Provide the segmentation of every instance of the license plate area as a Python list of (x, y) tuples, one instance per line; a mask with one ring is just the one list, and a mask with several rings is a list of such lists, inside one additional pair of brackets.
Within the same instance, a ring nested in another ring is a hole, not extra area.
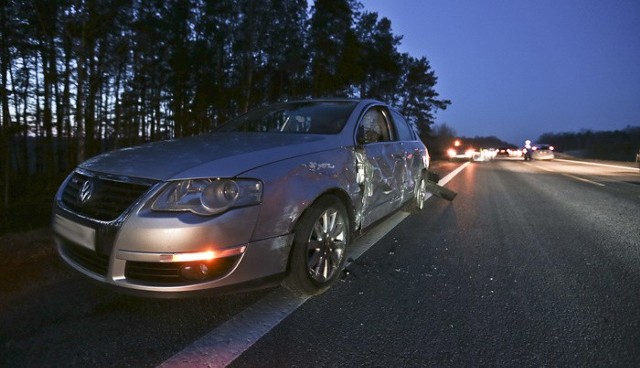
[(56, 233), (61, 236), (76, 244), (91, 250), (95, 251), (96, 247), (96, 230), (90, 227), (74, 222), (56, 214), (53, 220), (53, 228)]

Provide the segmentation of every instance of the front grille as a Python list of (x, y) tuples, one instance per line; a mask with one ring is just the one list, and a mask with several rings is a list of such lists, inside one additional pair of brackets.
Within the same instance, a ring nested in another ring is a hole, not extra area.
[[(139, 198), (148, 191), (151, 186), (149, 183), (143, 183), (120, 181), (97, 176), (91, 176), (75, 172), (64, 189), (62, 196), (63, 203), (70, 209), (83, 216), (103, 221), (113, 221), (118, 217)], [(84, 190), (86, 195), (84, 203), (81, 199), (81, 192)]]
[(107, 274), (109, 259), (108, 257), (100, 255), (95, 252), (84, 247), (80, 246), (65, 239), (61, 239), (62, 243), (62, 252), (75, 263), (90, 271), (103, 276)]
[(211, 281), (222, 277), (230, 272), (238, 259), (240, 255), (222, 258), (205, 262), (208, 268), (208, 272), (206, 277), (200, 280), (185, 280), (180, 274), (180, 269), (185, 266), (192, 265), (197, 265), (200, 263), (194, 262), (159, 263), (127, 261), (125, 269), (125, 275), (128, 281), (153, 286), (175, 286), (191, 284), (195, 282), (202, 282)]

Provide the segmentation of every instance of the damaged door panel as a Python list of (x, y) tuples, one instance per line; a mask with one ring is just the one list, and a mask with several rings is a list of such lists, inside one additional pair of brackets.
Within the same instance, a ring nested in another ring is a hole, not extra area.
[(362, 225), (365, 227), (381, 218), (386, 214), (398, 207), (401, 200), (402, 187), (404, 176), (404, 163), (394, 158), (392, 145), (386, 144), (371, 144), (355, 154), (358, 161), (360, 184), (363, 190), (362, 207), (363, 218)]
[(390, 123), (387, 112), (380, 108), (373, 108), (365, 113), (358, 128), (356, 156), (357, 162), (359, 183), (363, 188), (362, 209), (362, 226), (366, 227), (399, 207), (404, 197), (404, 188), (406, 184), (406, 154), (400, 142), (394, 140), (394, 133), (390, 128)]

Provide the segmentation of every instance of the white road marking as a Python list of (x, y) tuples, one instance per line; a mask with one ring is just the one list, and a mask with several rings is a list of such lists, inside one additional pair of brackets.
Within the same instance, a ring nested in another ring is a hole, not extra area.
[(466, 162), (466, 163), (462, 165), (455, 170), (453, 171), (443, 178), (439, 180), (438, 184), (442, 186), (449, 182), (454, 177), (460, 172), (472, 163), (470, 162)]
[[(584, 182), (603, 187), (607, 185), (597, 182), (587, 179), (573, 175), (565, 173), (560, 173), (561, 175), (580, 181)], [(542, 170), (555, 173), (559, 172), (542, 166), (537, 166), (527, 163), (527, 164)], [(572, 161), (570, 162), (574, 162), (576, 161)], [(567, 161), (569, 160), (564, 160)]]
[[(234, 360), (288, 316), (307, 301), (309, 297), (295, 296), (284, 287), (280, 287), (199, 339), (158, 366), (160, 368), (189, 367), (225, 367)], [(400, 223), (409, 216), (409, 212), (399, 211), (394, 214), (356, 240), (349, 248), (349, 258), (357, 259)], [(467, 162), (440, 180), (439, 184), (443, 186), (471, 163)], [(426, 198), (433, 196), (429, 193)]]
[(592, 181), (587, 179), (572, 175), (564, 173), (561, 174), (563, 175), (570, 178), (588, 183), (603, 187), (607, 185), (598, 182)]
[(296, 297), (285, 288), (281, 287), (270, 293), (265, 297), (241, 312), (223, 324), (202, 337), (160, 365), (159, 368), (178, 367), (224, 367), (229, 364), (306, 301), (309, 297)]
[(622, 169), (633, 171), (638, 171), (638, 168), (626, 166), (613, 165), (609, 164), (604, 164), (591, 162), (581, 161), (562, 159), (554, 159), (557, 161), (569, 162), (574, 163), (587, 165), (598, 166)]

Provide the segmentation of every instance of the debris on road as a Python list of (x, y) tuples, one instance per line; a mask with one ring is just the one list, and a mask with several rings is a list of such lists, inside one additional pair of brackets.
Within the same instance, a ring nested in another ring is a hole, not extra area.
[(456, 197), (457, 193), (445, 187), (438, 184), (439, 179), (439, 175), (432, 172), (428, 172), (428, 177), (426, 183), (426, 190), (438, 197), (451, 201)]

